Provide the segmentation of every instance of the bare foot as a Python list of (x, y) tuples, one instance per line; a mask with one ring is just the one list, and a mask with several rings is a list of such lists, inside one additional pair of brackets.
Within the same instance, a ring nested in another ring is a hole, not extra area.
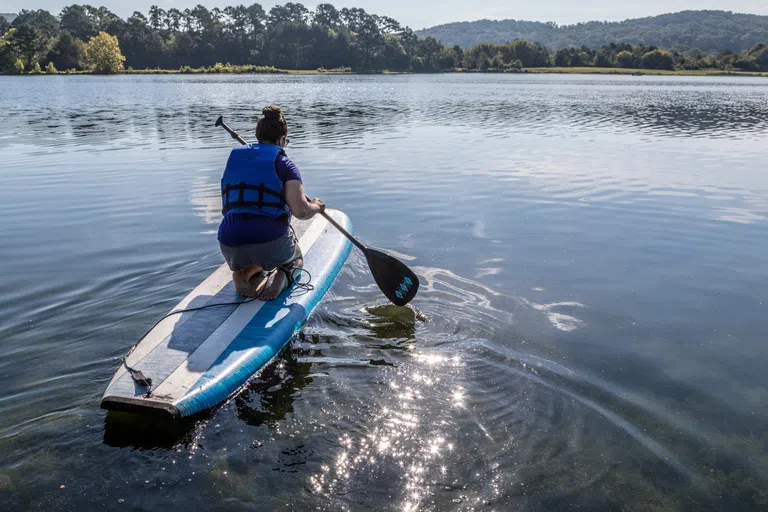
[(262, 301), (270, 301), (276, 299), (287, 287), (288, 282), (285, 273), (279, 270), (275, 274), (272, 283), (265, 289), (260, 298)]
[(257, 274), (252, 276), (250, 280), (246, 280), (243, 271), (233, 271), (233, 279), (237, 293), (242, 296), (250, 298), (257, 298), (261, 292), (266, 283), (265, 274)]
[[(276, 299), (290, 284), (288, 279), (284, 271), (277, 269), (272, 282), (264, 291), (260, 299), (266, 301), (270, 301)], [(303, 267), (303, 258), (298, 258), (286, 266), (288, 272), (292, 273)]]
[(260, 273), (253, 275), (249, 280), (250, 285), (255, 289), (256, 293), (254, 296), (257, 297), (262, 294), (267, 284), (269, 276), (269, 272), (260, 272)]

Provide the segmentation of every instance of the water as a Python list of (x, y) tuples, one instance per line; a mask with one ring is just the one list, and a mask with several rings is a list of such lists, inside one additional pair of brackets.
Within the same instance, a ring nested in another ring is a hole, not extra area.
[[(214, 508), (224, 510), (747, 510), (768, 506), (766, 303), (768, 284), (768, 80), (740, 78), (443, 75), (435, 76), (266, 77), (238, 76), (0, 77), (0, 363), (0, 509), (7, 510)], [(349, 214), (364, 242), (395, 251), (417, 270), (424, 284), (410, 311), (386, 306), (358, 253), (351, 257), (337, 282), (289, 348), (232, 400), (200, 418), (178, 424), (148, 424), (98, 409), (100, 397), (122, 356), (144, 331), (222, 262), (215, 237), (219, 216), (218, 181), (232, 141), (212, 123), (219, 114), (251, 140), (257, 110), (271, 102), (287, 110), (292, 142), (288, 152), (303, 172), (308, 192)]]

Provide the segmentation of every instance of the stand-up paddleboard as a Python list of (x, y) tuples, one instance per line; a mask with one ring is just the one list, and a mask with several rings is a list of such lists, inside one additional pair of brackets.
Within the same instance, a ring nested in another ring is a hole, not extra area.
[[(301, 276), (304, 283), (310, 274), (312, 289), (288, 289), (274, 301), (266, 302), (258, 300), (247, 302), (236, 293), (229, 268), (225, 263), (181, 301), (172, 311), (185, 310), (213, 304), (240, 302), (240, 304), (226, 305), (172, 315), (164, 319), (142, 338), (117, 371), (105, 392), (100, 405), (103, 409), (133, 412), (180, 418), (211, 408), (230, 397), (286, 345), (330, 287), (340, 271), (353, 245), (322, 216), (318, 215), (308, 221), (293, 220), (293, 227), (304, 257), (304, 268), (308, 273)], [(329, 215), (347, 231), (351, 231), (350, 219), (340, 211), (328, 210)], [(149, 394), (129, 373), (128, 366), (152, 381)]]

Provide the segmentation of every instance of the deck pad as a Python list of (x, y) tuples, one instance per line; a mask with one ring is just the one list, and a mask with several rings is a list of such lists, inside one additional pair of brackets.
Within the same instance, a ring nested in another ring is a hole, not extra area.
[[(176, 417), (184, 417), (212, 407), (225, 400), (241, 387), (285, 346), (332, 284), (351, 250), (351, 243), (320, 215), (308, 221), (294, 220), (292, 224), (304, 257), (304, 267), (312, 277), (313, 290), (289, 289), (274, 301), (246, 301), (236, 293), (229, 268), (224, 264), (184, 298), (172, 311), (184, 310), (212, 304), (237, 303), (177, 314), (164, 319), (145, 336), (127, 358), (127, 364), (153, 380), (151, 393), (134, 381), (123, 364), (118, 368), (102, 399), (101, 408)], [(349, 218), (340, 211), (328, 210), (331, 217), (351, 232)]]

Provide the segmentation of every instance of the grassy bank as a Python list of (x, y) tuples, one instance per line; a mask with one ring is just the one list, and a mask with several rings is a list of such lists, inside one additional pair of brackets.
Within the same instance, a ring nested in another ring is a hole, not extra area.
[[(659, 70), (620, 68), (580, 67), (542, 67), (534, 68), (499, 70), (491, 69), (484, 71), (472, 69), (456, 69), (442, 73), (523, 73), (546, 74), (588, 74), (670, 76), (747, 76), (768, 77), (768, 72), (753, 72), (729, 71), (713, 69), (695, 70)], [(130, 69), (122, 70), (119, 74), (145, 75), (154, 74), (267, 74), (294, 75), (335, 75), (358, 74), (385, 74), (389, 75), (408, 74), (414, 74), (407, 72), (396, 72), (387, 70), (375, 72), (354, 72), (349, 68), (302, 70), (289, 70), (268, 66), (253, 66), (249, 65), (239, 66), (224, 64), (218, 64), (208, 67), (192, 68), (188, 66), (177, 69)], [(77, 70), (53, 71), (49, 69), (45, 71), (26, 73), (24, 75), (81, 75), (96, 74), (88, 70)]]
[[(330, 75), (353, 74), (351, 68), (342, 68), (330, 69), (320, 68), (312, 70), (289, 70), (281, 69), (271, 66), (261, 66), (245, 65), (241, 66), (225, 64), (217, 64), (213, 66), (194, 68), (187, 66), (177, 69), (136, 69), (128, 68), (115, 74), (145, 75), (195, 74), (275, 74), (298, 75)], [(45, 68), (22, 74), (26, 76), (53, 75), (84, 75), (99, 74), (89, 70), (57, 70), (49, 68)]]
[(217, 64), (213, 66), (194, 68), (187, 66), (177, 69), (152, 69), (138, 70), (130, 69), (122, 71), (123, 74), (280, 74), (303, 75), (340, 74), (352, 74), (351, 68), (346, 68), (330, 69), (320, 68), (313, 70), (289, 70), (281, 69), (271, 66), (261, 66), (245, 65), (241, 66), (225, 64)]
[(582, 67), (546, 67), (542, 68), (527, 68), (522, 71), (530, 73), (569, 74), (600, 74), (623, 75), (644, 75), (667, 76), (757, 76), (768, 77), (768, 73), (764, 72), (753, 72), (729, 71), (713, 69), (691, 70), (661, 70), (618, 68)]

